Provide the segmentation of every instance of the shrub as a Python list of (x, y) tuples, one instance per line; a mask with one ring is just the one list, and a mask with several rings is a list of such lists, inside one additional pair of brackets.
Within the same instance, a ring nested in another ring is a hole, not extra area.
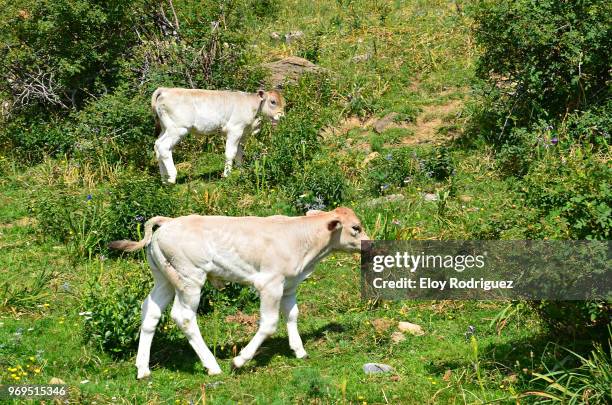
[(366, 176), (367, 182), (370, 186), (370, 190), (375, 194), (384, 194), (394, 188), (402, 187), (406, 184), (416, 180), (427, 181), (430, 179), (441, 181), (449, 177), (453, 173), (454, 167), (448, 149), (444, 147), (430, 149), (430, 150), (406, 148), (389, 149), (383, 152), (371, 162), (370, 169)]
[(487, 83), (483, 89), (485, 130), (498, 134), (496, 139), (502, 141), (512, 127), (529, 127), (538, 120), (559, 121), (569, 112), (584, 110), (602, 103), (610, 97), (610, 87), (606, 84), (610, 79), (609, 63), (612, 46), (611, 26), (608, 22), (610, 10), (608, 2), (604, 0), (591, 0), (575, 2), (550, 0), (538, 2), (527, 0), (504, 2), (481, 0), (471, 8), (475, 23), (475, 39), (482, 50), (477, 63), (477, 74)]
[(144, 5), (143, 1), (131, 1), (95, 2), (84, 0), (47, 1), (27, 2), (18, 14), (14, 8), (7, 9), (12, 13), (0, 19), (3, 45), (1, 51), (0, 73), (2, 90), (12, 96), (18, 106), (76, 107), (90, 94), (100, 94), (114, 84), (114, 76), (120, 59), (138, 37), (133, 27)]
[[(101, 285), (97, 280), (91, 283), (85, 295), (83, 303), (84, 321), (83, 335), (85, 340), (93, 343), (101, 349), (119, 357), (124, 357), (134, 352), (137, 347), (141, 317), (141, 306), (144, 299), (150, 291), (152, 284), (150, 277), (146, 277), (142, 271), (133, 271), (123, 275), (120, 280), (113, 280), (105, 285)], [(161, 324), (166, 322), (166, 318)]]
[(40, 230), (45, 237), (50, 237), (66, 244), (70, 254), (74, 259), (91, 256), (94, 252), (99, 250), (109, 223), (109, 216), (104, 204), (104, 196), (100, 193), (85, 194), (83, 191), (77, 190), (60, 183), (58, 187), (41, 188), (36, 190), (33, 194), (30, 210), (37, 220)]
[(291, 186), (296, 208), (304, 212), (311, 209), (326, 210), (331, 209), (337, 206), (344, 200), (348, 187), (347, 182), (342, 172), (335, 162), (326, 159), (322, 156), (318, 156), (306, 164), (302, 175), (295, 175)]
[(612, 226), (612, 193), (609, 186), (612, 175), (612, 170), (606, 162), (582, 148), (575, 148), (569, 153), (550, 153), (529, 172), (522, 183), (521, 188), (525, 196), (526, 204), (538, 210), (539, 217), (543, 219), (542, 224), (534, 224), (530, 236), (534, 238), (551, 237), (550, 233), (544, 228), (543, 224), (556, 224), (563, 232), (556, 237), (575, 239), (609, 239)]
[(556, 400), (561, 403), (574, 404), (608, 404), (612, 402), (612, 357), (612, 329), (608, 328), (607, 347), (596, 343), (593, 349), (587, 357), (561, 346), (564, 351), (568, 352), (571, 360), (580, 362), (578, 367), (568, 367), (562, 362), (556, 362), (555, 367), (551, 369), (544, 364), (547, 373), (536, 373), (534, 381), (542, 380), (547, 383), (545, 392), (537, 391), (531, 391), (530, 395)]
[(122, 176), (116, 184), (110, 189), (109, 196), (110, 200), (109, 211), (110, 222), (108, 232), (108, 240), (121, 239), (138, 240), (142, 238), (141, 229), (142, 223), (154, 216), (175, 216), (181, 212), (182, 204), (176, 197), (178, 191), (174, 188), (164, 186), (158, 176), (152, 176), (145, 173), (134, 173), (128, 172)]
[(105, 95), (87, 104), (84, 109), (72, 115), (71, 119), (75, 123), (69, 124), (66, 132), (70, 135), (70, 139), (74, 139), (73, 152), (76, 158), (82, 161), (97, 163), (103, 158), (105, 163), (114, 164), (121, 162), (131, 164), (139, 168), (144, 168), (151, 164), (155, 139), (155, 126), (148, 96), (139, 94), (133, 95), (124, 90), (118, 90), (113, 93)]

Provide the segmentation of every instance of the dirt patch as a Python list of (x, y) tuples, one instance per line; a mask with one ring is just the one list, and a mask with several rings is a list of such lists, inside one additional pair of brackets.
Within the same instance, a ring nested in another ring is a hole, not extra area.
[(0, 224), (0, 229), (9, 229), (15, 227), (23, 227), (31, 225), (32, 225), (37, 221), (33, 218), (27, 217), (23, 217), (13, 222), (9, 223)]
[(405, 126), (414, 130), (413, 135), (402, 140), (402, 145), (410, 145), (435, 142), (444, 139), (437, 131), (444, 125), (443, 119), (449, 115), (459, 110), (462, 105), (462, 100), (451, 100), (450, 102), (440, 105), (432, 105), (424, 107), (422, 112), (417, 118), (415, 123)]
[(226, 322), (235, 323), (239, 323), (239, 324), (247, 326), (248, 329), (254, 331), (258, 326), (258, 315), (255, 314), (251, 315), (246, 314), (240, 311), (239, 310), (236, 314), (232, 315), (228, 315), (225, 319)]

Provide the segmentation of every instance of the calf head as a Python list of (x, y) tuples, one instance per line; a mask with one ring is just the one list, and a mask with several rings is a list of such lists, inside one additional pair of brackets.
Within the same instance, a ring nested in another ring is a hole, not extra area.
[(270, 119), (274, 127), (278, 122), (284, 115), (285, 100), (280, 92), (276, 90), (267, 91), (259, 90), (257, 94), (260, 98), (262, 102), (261, 111), (262, 114)]
[(351, 208), (339, 207), (334, 210), (329, 212), (313, 210), (308, 212), (306, 216), (321, 215), (325, 215), (328, 219), (326, 223), (327, 229), (331, 234), (330, 242), (332, 250), (347, 252), (359, 252), (361, 248), (361, 241), (366, 241), (370, 239), (364, 230), (360, 220)]

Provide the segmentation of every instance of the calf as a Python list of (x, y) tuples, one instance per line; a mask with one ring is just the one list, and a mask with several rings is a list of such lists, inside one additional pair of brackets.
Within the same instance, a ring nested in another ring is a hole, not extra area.
[[(155, 282), (153, 289), (142, 305), (142, 321), (136, 365), (139, 379), (150, 375), (149, 365), (150, 347), (157, 324), (164, 309), (174, 299), (171, 316), (184, 333), (210, 375), (222, 373), (220, 367), (201, 337), (196, 318), (202, 287), (207, 279), (215, 285), (222, 280), (254, 286), (260, 294), (260, 326), (254, 337), (233, 360), (233, 366), (239, 368), (252, 358), (262, 342), (276, 331), (280, 309), (286, 318), (289, 344), (298, 359), (307, 356), (297, 329), (298, 308), (296, 298), (298, 284), (312, 273), (317, 263), (333, 251), (360, 252), (361, 241), (369, 239), (357, 217), (350, 208), (338, 208), (329, 212), (313, 211), (302, 217), (273, 216), (269, 217), (234, 217), (193, 215), (175, 218), (155, 217), (146, 222), (144, 240), (137, 242), (124, 240), (112, 242), (109, 247), (131, 252), (146, 247), (146, 252)], [(161, 225), (153, 234), (153, 225)]]
[(266, 92), (261, 90), (256, 93), (175, 88), (158, 88), (152, 95), (151, 105), (160, 134), (155, 143), (155, 152), (162, 178), (166, 182), (175, 184), (177, 172), (171, 155), (174, 147), (188, 132), (207, 133), (220, 130), (227, 135), (225, 150), (226, 163), (223, 175), (227, 176), (231, 171), (234, 158), (238, 165), (242, 163), (244, 136), (246, 130), (257, 133), (261, 115), (269, 117), (274, 126), (284, 114), (284, 100), (280, 92), (274, 90)]

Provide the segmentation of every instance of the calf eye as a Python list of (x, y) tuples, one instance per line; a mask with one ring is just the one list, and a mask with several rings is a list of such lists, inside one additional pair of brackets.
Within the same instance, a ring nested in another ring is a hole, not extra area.
[(354, 225), (353, 227), (352, 225), (352, 229), (359, 233), (361, 233), (362, 228), (358, 225)]

